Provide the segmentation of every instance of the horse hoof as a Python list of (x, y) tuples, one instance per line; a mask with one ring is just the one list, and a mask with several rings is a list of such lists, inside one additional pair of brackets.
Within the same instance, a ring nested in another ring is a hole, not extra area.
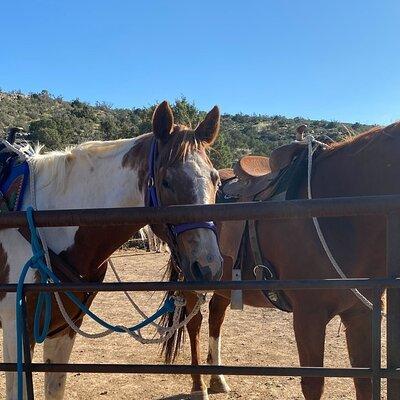
[(225, 378), (226, 377), (217, 375), (218, 376), (212, 376), (210, 382), (210, 391), (213, 393), (229, 393), (231, 390), (229, 386), (226, 382)]
[(205, 390), (195, 391), (193, 391), (192, 390), (190, 399), (193, 400), (209, 400), (209, 398), (208, 394), (207, 389), (203, 389)]

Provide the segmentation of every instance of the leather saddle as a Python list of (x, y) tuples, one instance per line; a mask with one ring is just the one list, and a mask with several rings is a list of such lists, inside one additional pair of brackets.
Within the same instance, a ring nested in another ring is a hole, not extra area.
[(227, 169), (220, 171), (220, 176), (222, 181), (229, 179), (224, 185), (223, 190), (226, 196), (237, 198), (243, 201), (253, 199), (263, 191), (263, 199), (271, 197), (277, 191), (273, 188), (283, 175), (287, 175), (288, 170), (291, 168), (294, 160), (300, 157), (307, 150), (307, 144), (303, 142), (294, 142), (280, 147), (273, 151), (270, 157), (248, 155), (243, 157), (236, 163), (232, 170)]

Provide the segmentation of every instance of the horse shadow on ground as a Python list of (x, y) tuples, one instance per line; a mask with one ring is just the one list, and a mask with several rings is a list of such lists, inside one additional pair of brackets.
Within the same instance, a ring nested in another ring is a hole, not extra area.
[(186, 394), (182, 393), (177, 395), (166, 397), (161, 397), (156, 400), (190, 400), (190, 394)]

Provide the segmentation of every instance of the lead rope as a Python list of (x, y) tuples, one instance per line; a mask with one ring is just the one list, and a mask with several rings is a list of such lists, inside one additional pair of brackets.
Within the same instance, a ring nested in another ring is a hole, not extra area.
[[(118, 328), (123, 330), (140, 343), (145, 344), (152, 344), (163, 343), (167, 341), (173, 336), (177, 329), (181, 328), (188, 324), (193, 317), (201, 310), (201, 306), (206, 302), (206, 295), (198, 294), (198, 300), (192, 311), (180, 322), (181, 313), (186, 304), (183, 298), (175, 296), (173, 297), (175, 305), (172, 325), (167, 328), (160, 325), (153, 321), (151, 325), (155, 326), (160, 336), (159, 338), (144, 338), (139, 330), (133, 332), (127, 327), (119, 325)], [(109, 335), (114, 332), (109, 329), (95, 333), (86, 332), (79, 328), (70, 317), (66, 310), (58, 292), (54, 292), (55, 299), (63, 317), (72, 330), (76, 333), (88, 339), (98, 339)], [(34, 210), (37, 210), (34, 174), (34, 167), (28, 158), (27, 160), (30, 171), (29, 177), (30, 181), (30, 191), (31, 203)], [(43, 247), (45, 260), (47, 267), (52, 271), (47, 242), (44, 234), (41, 228), (37, 228), (38, 235)], [(138, 313), (147, 320), (147, 316), (134, 301), (128, 292), (124, 291), (124, 293)], [(110, 258), (110, 265), (119, 283), (122, 282)]]
[[(332, 265), (338, 274), (342, 279), (347, 279), (347, 277), (342, 270), (332, 254), (323, 234), (319, 223), (317, 218), (313, 216), (312, 220), (317, 233), (318, 237), (325, 252)], [(309, 135), (305, 138), (308, 146), (308, 199), (312, 199), (311, 179), (312, 173), (312, 169), (313, 155), (316, 149), (321, 145), (326, 146), (323, 143), (316, 141), (312, 135)], [(364, 295), (362, 295), (358, 289), (353, 288), (351, 290), (358, 299), (372, 311), (373, 305)], [(317, 145), (313, 148), (314, 143)], [(381, 314), (385, 316), (384, 312)]]

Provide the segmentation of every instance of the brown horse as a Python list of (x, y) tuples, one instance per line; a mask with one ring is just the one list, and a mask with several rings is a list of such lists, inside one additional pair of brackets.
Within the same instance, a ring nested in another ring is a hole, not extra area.
[[(313, 166), (312, 191), (314, 198), (400, 194), (400, 122), (384, 128), (374, 128), (358, 136), (330, 146), (316, 155)], [(346, 336), (351, 365), (355, 367), (369, 367), (371, 363), (371, 310), (366, 306), (349, 290), (285, 290), (285, 294), (293, 310), (293, 324), (301, 366), (323, 367), (325, 334), (326, 324), (338, 314), (346, 328)], [(295, 219), (291, 220), (256, 220), (257, 237), (263, 258), (273, 265), (280, 279), (316, 279), (339, 278), (320, 243), (311, 219)], [(347, 277), (385, 277), (385, 219), (378, 216), (361, 217), (319, 218), (320, 225), (331, 251)], [(209, 334), (210, 338), (207, 363), (220, 364), (220, 335), (226, 309), (230, 302), (230, 292), (215, 292), (210, 302)], [(224, 257), (224, 280), (230, 280), (232, 276), (232, 267), (236, 259), (244, 225), (236, 222), (219, 223), (221, 251)], [(322, 397), (325, 378), (315, 377), (302, 377), (301, 384), (304, 397), (308, 400), (316, 400)], [(197, 365), (199, 361), (199, 334), (202, 317), (199, 313), (187, 326), (192, 350), (192, 364)], [(371, 380), (366, 378), (356, 378), (354, 380), (357, 400), (371, 399)], [(266, 307), (270, 306), (261, 292), (248, 292), (243, 293), (244, 303), (253, 306)], [(193, 375), (193, 399), (208, 399), (206, 386), (200, 375)], [(211, 391), (222, 392), (229, 390), (223, 376), (211, 376)], [(294, 197), (300, 199), (307, 198), (307, 179), (303, 176)], [(243, 279), (254, 279), (252, 259), (243, 271)], [(193, 295), (186, 293), (189, 313), (195, 301)], [(371, 299), (371, 290), (364, 290), (362, 294)], [(173, 354), (170, 344), (168, 355), (172, 358)]]

